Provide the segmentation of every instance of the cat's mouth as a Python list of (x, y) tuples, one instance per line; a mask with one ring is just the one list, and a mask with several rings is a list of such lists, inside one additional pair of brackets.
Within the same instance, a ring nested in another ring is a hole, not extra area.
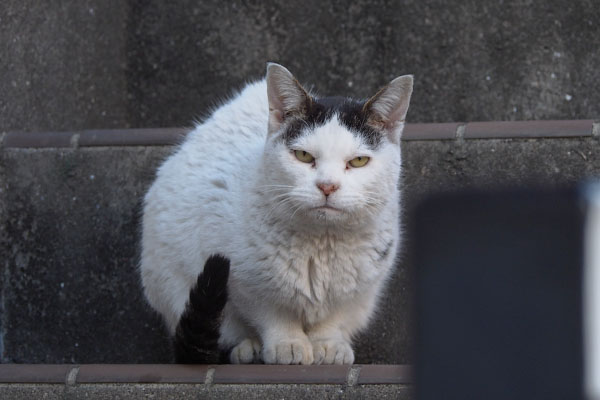
[(313, 210), (317, 211), (335, 213), (341, 213), (342, 211), (341, 209), (333, 207), (327, 204), (324, 205), (316, 207), (314, 207)]

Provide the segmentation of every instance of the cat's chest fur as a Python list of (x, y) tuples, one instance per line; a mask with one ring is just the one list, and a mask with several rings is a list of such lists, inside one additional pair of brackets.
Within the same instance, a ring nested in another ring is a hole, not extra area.
[(397, 235), (393, 226), (380, 226), (378, 230), (370, 231), (366, 230), (356, 234), (336, 231), (310, 232), (292, 232), (270, 228), (270, 232), (258, 232), (248, 240), (246, 250), (240, 259), (240, 264), (232, 268), (233, 278), (242, 281), (249, 297), (255, 296), (270, 297), (271, 301), (280, 305), (302, 318), (306, 324), (313, 324), (326, 318), (340, 306), (356, 298), (373, 286), (375, 282), (386, 278), (394, 260), (397, 247)]

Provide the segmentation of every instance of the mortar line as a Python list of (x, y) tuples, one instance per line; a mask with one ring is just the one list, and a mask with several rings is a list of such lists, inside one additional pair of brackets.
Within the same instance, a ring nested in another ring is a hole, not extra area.
[(76, 365), (67, 373), (66, 378), (65, 384), (68, 386), (73, 386), (76, 384), (77, 376), (79, 372), (80, 368), (79, 365)]
[(204, 384), (207, 386), (213, 385), (212, 384), (214, 380), (215, 369), (214, 367), (211, 367), (207, 370)]
[(356, 385), (358, 381), (360, 374), (361, 366), (355, 365), (353, 365), (349, 370), (347, 376), (346, 383), (348, 387), (351, 387)]
[(70, 140), (70, 144), (72, 148), (77, 149), (79, 148), (79, 144), (80, 134), (78, 133), (76, 133), (72, 135)]
[(4, 148), (3, 147), (4, 140), (7, 134), (6, 132), (2, 132), (2, 134), (0, 136), (0, 148)]
[(600, 120), (596, 121), (594, 121), (592, 125), (592, 137), (599, 138), (600, 138)]
[(466, 128), (466, 124), (458, 124), (456, 130), (456, 134), (455, 136), (456, 140), (460, 141), (464, 140), (464, 136)]

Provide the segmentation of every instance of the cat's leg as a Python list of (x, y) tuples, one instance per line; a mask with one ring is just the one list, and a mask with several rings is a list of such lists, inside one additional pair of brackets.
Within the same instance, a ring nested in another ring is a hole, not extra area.
[(351, 344), (351, 340), (347, 331), (341, 327), (341, 321), (338, 319), (329, 319), (312, 326), (308, 331), (308, 336), (313, 347), (314, 364), (352, 364), (354, 361), (354, 353)]
[(307, 334), (313, 346), (314, 360), (314, 364), (352, 364), (355, 358), (351, 343), (351, 338), (367, 326), (376, 306), (377, 298), (378, 285), (374, 285), (369, 291), (364, 292), (351, 301), (346, 302), (333, 312), (326, 318), (307, 328)]
[(313, 363), (313, 351), (311, 342), (303, 330), (301, 321), (295, 316), (285, 312), (271, 308), (265, 307), (262, 311), (260, 317), (254, 320), (261, 337), (263, 345), (262, 354), (263, 361), (267, 364), (302, 364), (307, 365)]
[(225, 310), (220, 333), (219, 346), (223, 349), (231, 349), (229, 353), (229, 359), (232, 364), (246, 364), (260, 362), (261, 344), (256, 333), (243, 322), (235, 313), (232, 306), (228, 304)]

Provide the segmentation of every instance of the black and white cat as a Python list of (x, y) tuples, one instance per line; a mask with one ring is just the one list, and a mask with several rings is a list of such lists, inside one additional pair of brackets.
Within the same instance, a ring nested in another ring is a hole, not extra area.
[[(142, 244), (141, 275), (145, 293), (150, 305), (162, 315), (171, 334), (185, 336), (181, 332), (207, 328), (211, 330), (208, 341), (218, 342), (220, 349), (230, 351), (229, 358), (232, 363), (264, 362), (271, 364), (351, 364), (354, 360), (351, 338), (368, 325), (391, 272), (400, 243), (399, 216), (401, 156), (400, 140), (413, 86), (412, 76), (402, 76), (395, 79), (366, 101), (335, 97), (317, 97), (308, 93), (285, 67), (270, 63), (264, 80), (250, 84), (193, 130), (178, 150), (159, 168), (156, 180), (145, 197)], [(201, 295), (215, 292), (215, 305)], [(207, 307), (194, 310), (194, 296)], [(214, 323), (224, 305), (220, 326)], [(216, 274), (214, 285), (228, 288), (211, 287), (211, 274)], [(226, 259), (208, 257), (221, 253)], [(205, 262), (211, 269), (202, 274)], [(187, 325), (182, 330), (180, 320)]]

